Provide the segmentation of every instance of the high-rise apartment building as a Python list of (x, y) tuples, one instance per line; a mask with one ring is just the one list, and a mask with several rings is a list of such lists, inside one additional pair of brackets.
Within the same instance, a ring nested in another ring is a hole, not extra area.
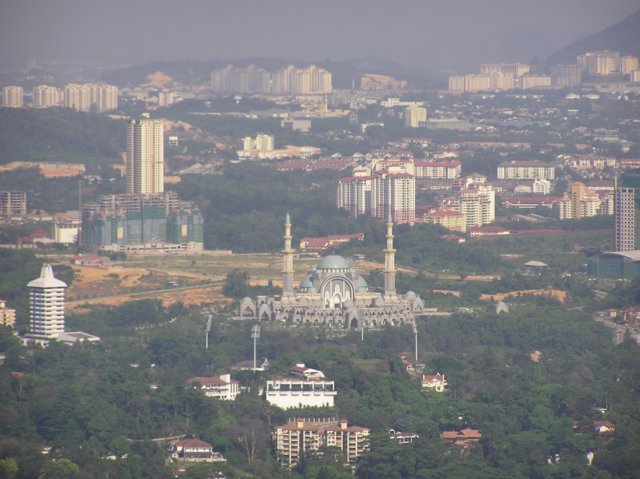
[(338, 180), (337, 200), (337, 207), (348, 211), (355, 217), (368, 214), (370, 210), (371, 196), (371, 190), (372, 176), (368, 175), (363, 175), (359, 176), (355, 175), (354, 176), (342, 178)]
[(41, 269), (40, 277), (28, 283), (27, 287), (29, 291), (29, 333), (34, 336), (38, 337), (55, 339), (64, 332), (64, 322), (65, 316), (64, 312), (66, 283), (55, 278), (53, 272), (51, 265), (44, 263)]
[(571, 202), (571, 208), (572, 218), (577, 219), (582, 217), (580, 208), (581, 204), (584, 200), (586, 195), (586, 188), (584, 183), (578, 182), (572, 182), (569, 193)]
[(295, 95), (328, 94), (332, 92), (332, 76), (330, 72), (314, 65), (304, 68), (297, 68), (291, 65), (272, 73), (254, 65), (249, 65), (245, 67), (236, 67), (232, 65), (227, 66), (213, 71), (211, 75), (211, 88), (214, 92), (229, 93), (256, 93), (280, 95)]
[(91, 96), (89, 88), (82, 84), (69, 83), (64, 87), (64, 107), (73, 109), (77, 111), (88, 112), (91, 110)]
[(516, 77), (529, 73), (531, 67), (527, 64), (519, 63), (501, 63), (497, 64), (481, 64), (480, 69), (480, 74), (490, 74), (495, 73), (510, 74)]
[(555, 86), (567, 87), (580, 85), (582, 80), (582, 67), (577, 64), (568, 64), (564, 65), (558, 65), (551, 67), (551, 84)]
[(615, 251), (622, 252), (635, 250), (636, 236), (636, 223), (635, 192), (635, 188), (624, 188), (620, 187), (615, 189), (614, 198), (615, 237)]
[(580, 182), (573, 182), (568, 191), (558, 202), (560, 220), (585, 218), (600, 215), (608, 215), (613, 214), (613, 196), (608, 192), (591, 188)]
[(620, 56), (618, 52), (606, 51), (588, 52), (577, 57), (577, 62), (589, 76), (606, 76), (619, 71), (619, 60)]
[(633, 71), (638, 69), (639, 64), (639, 60), (637, 56), (625, 55), (627, 56), (620, 56), (619, 61), (619, 70), (621, 74), (625, 75), (629, 75)]
[(490, 185), (480, 185), (474, 184), (467, 188), (461, 190), (458, 198), (459, 204), (458, 211), (464, 213), (466, 220), (466, 228), (481, 226), (489, 224), (495, 221), (495, 192)]
[(520, 63), (502, 63), (498, 64), (483, 64), (481, 65), (479, 74), (454, 75), (449, 77), (449, 91), (453, 93), (476, 92), (495, 90), (510, 90), (515, 88), (522, 77), (529, 73), (529, 65)]
[(242, 138), (243, 146), (243, 150), (247, 151), (251, 151), (266, 152), (273, 151), (275, 147), (275, 140), (273, 135), (258, 133), (255, 139), (250, 137), (246, 137)]
[(410, 128), (417, 128), (422, 127), (427, 120), (427, 110), (424, 106), (410, 106), (403, 112), (404, 126)]
[(131, 120), (127, 126), (126, 176), (127, 184), (127, 193), (139, 193), (143, 194), (160, 193), (164, 191), (164, 128), (162, 120), (140, 119), (142, 120)]
[(355, 169), (353, 176), (339, 179), (337, 190), (337, 206), (348, 211), (355, 216), (366, 214), (379, 219), (387, 219), (390, 214), (395, 223), (415, 224), (415, 170), (413, 161), (381, 161), (374, 165), (374, 171), (368, 168)]
[(398, 224), (408, 223), (415, 224), (415, 176), (408, 173), (392, 173), (387, 170), (374, 173), (371, 185), (371, 204), (370, 215), (375, 218), (386, 219), (391, 216), (394, 222)]
[(639, 249), (640, 237), (640, 216), (639, 212), (640, 200), (640, 174), (626, 173), (619, 177), (614, 193), (615, 242), (615, 251), (631, 251)]
[(118, 108), (118, 90), (116, 86), (105, 84), (83, 83), (84, 84), (70, 83), (65, 86), (64, 93), (64, 106), (78, 111), (89, 112), (93, 110), (98, 113), (114, 110)]
[(22, 108), (24, 104), (24, 89), (20, 86), (11, 85), (3, 87), (2, 94), (2, 106), (9, 108)]
[(35, 108), (46, 108), (58, 106), (62, 103), (62, 97), (63, 99), (62, 91), (56, 87), (47, 85), (38, 85), (33, 88), (32, 95), (32, 106)]
[(490, 74), (468, 74), (466, 75), (457, 75), (449, 77), (449, 91), (453, 93), (476, 92), (491, 90), (492, 80)]
[(90, 203), (84, 206), (82, 213), (82, 244), (91, 248), (125, 252), (143, 248), (147, 245), (152, 248), (176, 251), (201, 251), (203, 247), (203, 219), (197, 207), (190, 203), (179, 200), (175, 192), (170, 191), (165, 193), (106, 195), (102, 196), (99, 203)]
[(548, 87), (551, 86), (551, 78), (549, 75), (531, 74), (524, 74), (520, 79), (520, 88), (524, 90), (532, 88)]
[(12, 308), (8, 308), (5, 301), (0, 299), (0, 326), (15, 328), (15, 316), (16, 311)]
[(27, 211), (27, 200), (25, 191), (0, 191), (0, 217), (25, 216)]

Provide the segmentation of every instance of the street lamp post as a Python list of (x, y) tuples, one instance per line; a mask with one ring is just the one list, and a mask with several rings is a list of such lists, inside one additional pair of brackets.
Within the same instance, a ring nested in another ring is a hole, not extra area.
[(205, 330), (205, 349), (209, 349), (209, 334), (211, 330), (212, 324), (212, 316), (210, 313), (208, 316), (207, 324)]
[(415, 361), (417, 364), (418, 360), (418, 331), (415, 321), (412, 325), (415, 341)]
[(256, 344), (257, 340), (260, 336), (260, 327), (257, 323), (256, 325), (252, 326), (251, 335), (251, 337), (253, 341), (253, 370), (255, 371), (257, 367), (256, 366)]

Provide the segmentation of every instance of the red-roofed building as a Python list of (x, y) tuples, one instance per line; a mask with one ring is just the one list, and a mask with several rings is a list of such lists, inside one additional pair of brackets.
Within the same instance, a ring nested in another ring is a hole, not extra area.
[(433, 390), (437, 392), (443, 392), (448, 384), (445, 378), (439, 371), (436, 375), (423, 375), (421, 384), (423, 389), (429, 390)]
[(16, 239), (19, 244), (26, 244), (46, 246), (52, 245), (54, 242), (49, 232), (43, 229), (38, 229), (28, 236), (21, 236)]
[(347, 243), (352, 240), (364, 241), (364, 233), (354, 233), (356, 234), (332, 235), (321, 237), (305, 237), (300, 240), (300, 249), (310, 251), (319, 251), (327, 249), (339, 244)]
[(223, 374), (225, 375), (206, 377), (195, 377), (191, 378), (186, 381), (187, 385), (195, 386), (199, 385), (205, 396), (217, 398), (223, 400), (235, 400), (240, 391), (239, 382), (230, 378), (230, 374)]
[(477, 443), (478, 443), (482, 436), (481, 431), (468, 428), (466, 428), (459, 431), (445, 431), (441, 432), (441, 438), (451, 444), (464, 449), (468, 448)]
[(455, 179), (460, 177), (461, 173), (461, 163), (457, 160), (451, 160), (449, 161), (416, 161), (415, 164), (416, 178), (442, 179)]
[(632, 159), (620, 159), (620, 166), (622, 169), (631, 168), (640, 168), (640, 158), (634, 158)]
[(604, 421), (594, 421), (593, 424), (595, 430), (598, 434), (602, 434), (615, 432), (615, 425), (611, 422), (606, 420)]
[(510, 231), (504, 228), (496, 226), (490, 227), (472, 227), (468, 228), (468, 233), (471, 238), (500, 236), (511, 235)]

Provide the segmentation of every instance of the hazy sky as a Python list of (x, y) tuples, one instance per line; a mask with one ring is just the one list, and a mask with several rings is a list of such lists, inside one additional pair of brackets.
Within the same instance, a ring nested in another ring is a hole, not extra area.
[(22, 60), (31, 55), (43, 61), (52, 59), (128, 63), (170, 59), (240, 58), (261, 56), (311, 60), (371, 57), (395, 60), (418, 69), (441, 68), (463, 68), (483, 62), (502, 61), (528, 61), (534, 56), (544, 57), (556, 49), (584, 36), (616, 23), (640, 7), (639, 0), (187, 0), (0, 0), (0, 62)]

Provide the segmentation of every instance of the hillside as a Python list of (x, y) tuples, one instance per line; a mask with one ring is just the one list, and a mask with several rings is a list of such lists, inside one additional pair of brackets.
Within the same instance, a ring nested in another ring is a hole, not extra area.
[(118, 160), (120, 151), (124, 149), (124, 128), (121, 123), (103, 116), (64, 109), (45, 109), (41, 110), (0, 108), (0, 165), (16, 161), (38, 161), (84, 163), (93, 164), (108, 162), (112, 163)]
[(575, 63), (577, 55), (589, 51), (594, 51), (607, 49), (625, 54), (640, 56), (640, 10), (639, 10), (618, 23), (599, 32), (588, 36), (569, 45), (557, 51), (550, 56), (547, 64), (552, 65), (568, 63)]

